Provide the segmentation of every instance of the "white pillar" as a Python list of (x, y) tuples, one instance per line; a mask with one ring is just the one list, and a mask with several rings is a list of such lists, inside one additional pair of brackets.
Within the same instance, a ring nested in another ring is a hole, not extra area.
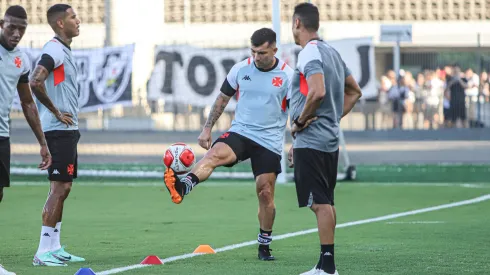
[[(282, 56), (281, 41), (281, 27), (280, 4), (280, 0), (272, 0), (272, 13), (273, 29), (276, 33), (276, 43), (278, 50), (276, 54), (276, 57), (281, 58)], [(287, 155), (283, 151), (282, 156), (281, 163), (281, 167), (282, 173), (278, 175), (277, 182), (282, 184), (287, 182), (286, 171), (287, 167), (286, 163)], [(284, 149), (285, 139), (283, 139), (283, 147)]]

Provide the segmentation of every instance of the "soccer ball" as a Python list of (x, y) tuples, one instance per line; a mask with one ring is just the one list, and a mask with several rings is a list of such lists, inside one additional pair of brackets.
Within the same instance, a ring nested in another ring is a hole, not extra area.
[(174, 143), (167, 149), (164, 155), (163, 159), (164, 165), (168, 168), (172, 168), (177, 175), (182, 175), (190, 172), (195, 164), (195, 155), (191, 147), (184, 143)]

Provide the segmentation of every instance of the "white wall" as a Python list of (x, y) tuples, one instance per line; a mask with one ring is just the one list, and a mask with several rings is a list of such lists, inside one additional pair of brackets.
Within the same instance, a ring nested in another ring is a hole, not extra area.
[[(81, 24), (80, 29), (80, 35), (73, 39), (72, 48), (92, 48), (103, 47), (104, 43), (105, 35), (105, 29), (103, 24)], [(29, 47), (40, 48), (47, 42), (54, 37), (54, 33), (50, 26), (46, 24), (47, 25), (28, 25), (26, 32), (21, 42), (21, 46), (25, 47)]]

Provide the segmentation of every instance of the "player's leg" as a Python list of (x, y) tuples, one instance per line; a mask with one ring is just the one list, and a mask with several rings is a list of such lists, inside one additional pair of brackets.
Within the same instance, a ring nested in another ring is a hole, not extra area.
[(335, 270), (334, 255), (334, 246), (335, 220), (335, 213), (334, 206), (329, 204), (319, 204), (315, 203), (311, 206), (311, 210), (315, 213), (317, 219), (317, 223), (319, 236), (321, 247), (321, 253), (319, 261), (317, 265), (317, 269), (321, 269), (330, 274), (334, 274), (336, 269)]
[(64, 247), (59, 244), (60, 224), (62, 217), (64, 203), (71, 191), (73, 179), (76, 177), (76, 149), (79, 137), (78, 131), (53, 131), (44, 133), (52, 156), (52, 165), (48, 169), (48, 177), (50, 181), (50, 190), (42, 212), (42, 216), (43, 224), (39, 246), (33, 261), (33, 265), (66, 266), (64, 262), (71, 261), (84, 261), (84, 259), (70, 254), (64, 251)]
[(275, 219), (275, 215), (276, 211), (274, 201), (274, 193), (276, 178), (277, 178), (276, 173), (268, 173), (259, 175), (256, 179), (256, 190), (259, 203), (258, 216), (261, 231), (266, 231), (264, 232), (272, 231), (273, 224)]
[(256, 190), (259, 204), (258, 211), (259, 228), (258, 239), (259, 246), (258, 249), (258, 258), (261, 260), (268, 261), (276, 259), (271, 255), (270, 246), (272, 242), (272, 235), (274, 220), (275, 220), (276, 210), (274, 202), (274, 193), (276, 177), (276, 173), (267, 173), (259, 175), (256, 179)]
[(3, 197), (4, 190), (3, 189), (10, 186), (10, 157), (11, 153), (10, 146), (10, 139), (7, 137), (0, 137), (0, 202), (2, 201)]
[(41, 235), (38, 248), (33, 260), (33, 265), (45, 266), (65, 266), (67, 265), (57, 258), (53, 256), (53, 243), (55, 235), (55, 226), (60, 216), (64, 198), (69, 189), (71, 189), (71, 182), (65, 182), (51, 181), (50, 186), (50, 190), (42, 212), (42, 224)]
[(295, 178), (299, 207), (309, 207), (316, 214), (320, 244), (320, 254), (318, 262), (311, 274), (315, 274), (315, 269), (322, 274), (337, 274), (334, 258), (334, 238), (336, 222), (336, 212), (334, 206), (334, 191), (336, 183), (337, 166), (338, 158), (338, 151), (333, 153), (327, 153), (311, 149), (294, 149)]
[[(62, 219), (63, 215), (64, 203), (61, 205), (61, 209), (59, 217), (57, 222), (55, 226), (53, 239), (52, 240), (52, 249), (53, 251), (57, 251), (63, 249), (64, 249), (61, 245), (61, 231)], [(75, 144), (75, 151), (74, 164), (73, 171), (72, 180), (77, 178), (78, 162), (78, 160), (77, 145), (79, 141), (80, 135), (77, 131), (75, 134), (73, 138), (73, 144)], [(63, 201), (65, 201), (68, 197), (70, 193), (71, 189), (70, 187), (70, 189)], [(74, 258), (80, 258), (77, 260), (81, 260), (81, 258), (77, 257)]]
[[(53, 255), (60, 260), (66, 262), (82, 262), (86, 260), (82, 257), (76, 256), (65, 251), (60, 241), (61, 231), (61, 226), (63, 214), (64, 204), (70, 194), (71, 188), (65, 194), (61, 208), (60, 214), (54, 230), (54, 237), (52, 241), (52, 245)], [(66, 150), (72, 152), (68, 155), (73, 157), (68, 160), (67, 169), (67, 180), (71, 180), (70, 185), (72, 185), (73, 180), (77, 179), (78, 165), (78, 151), (77, 149), (80, 138), (80, 134), (78, 130), (70, 132), (67, 136)]]
[(183, 178), (179, 179), (172, 169), (168, 168), (165, 172), (164, 179), (166, 186), (170, 193), (173, 202), (177, 204), (181, 203), (184, 196), (190, 192), (194, 186), (208, 179), (216, 167), (225, 166), (231, 167), (239, 160), (243, 160), (248, 157), (243, 155), (243, 151), (244, 146), (240, 136), (234, 133), (226, 133), (216, 140), (210, 150), (205, 155), (193, 168), (190, 173)]
[(278, 175), (281, 171), (281, 156), (249, 140), (248, 150), (250, 151), (252, 168), (256, 181), (256, 191), (259, 205), (258, 210), (259, 229), (258, 240), (259, 245), (258, 250), (258, 259), (268, 261), (276, 259), (271, 254), (270, 245), (272, 241), (272, 234), (276, 211), (274, 200), (275, 183)]

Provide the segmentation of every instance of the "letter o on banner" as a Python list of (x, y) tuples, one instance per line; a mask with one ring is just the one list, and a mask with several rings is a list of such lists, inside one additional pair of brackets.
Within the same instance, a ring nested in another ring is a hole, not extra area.
[[(187, 78), (191, 87), (192, 87), (195, 92), (199, 94), (204, 96), (208, 96), (212, 94), (216, 86), (216, 71), (213, 65), (210, 60), (203, 56), (195, 56), (190, 60), (187, 71)], [(196, 70), (198, 66), (204, 66), (206, 70), (207, 74), (207, 79), (205, 84), (201, 86), (196, 79)]]

